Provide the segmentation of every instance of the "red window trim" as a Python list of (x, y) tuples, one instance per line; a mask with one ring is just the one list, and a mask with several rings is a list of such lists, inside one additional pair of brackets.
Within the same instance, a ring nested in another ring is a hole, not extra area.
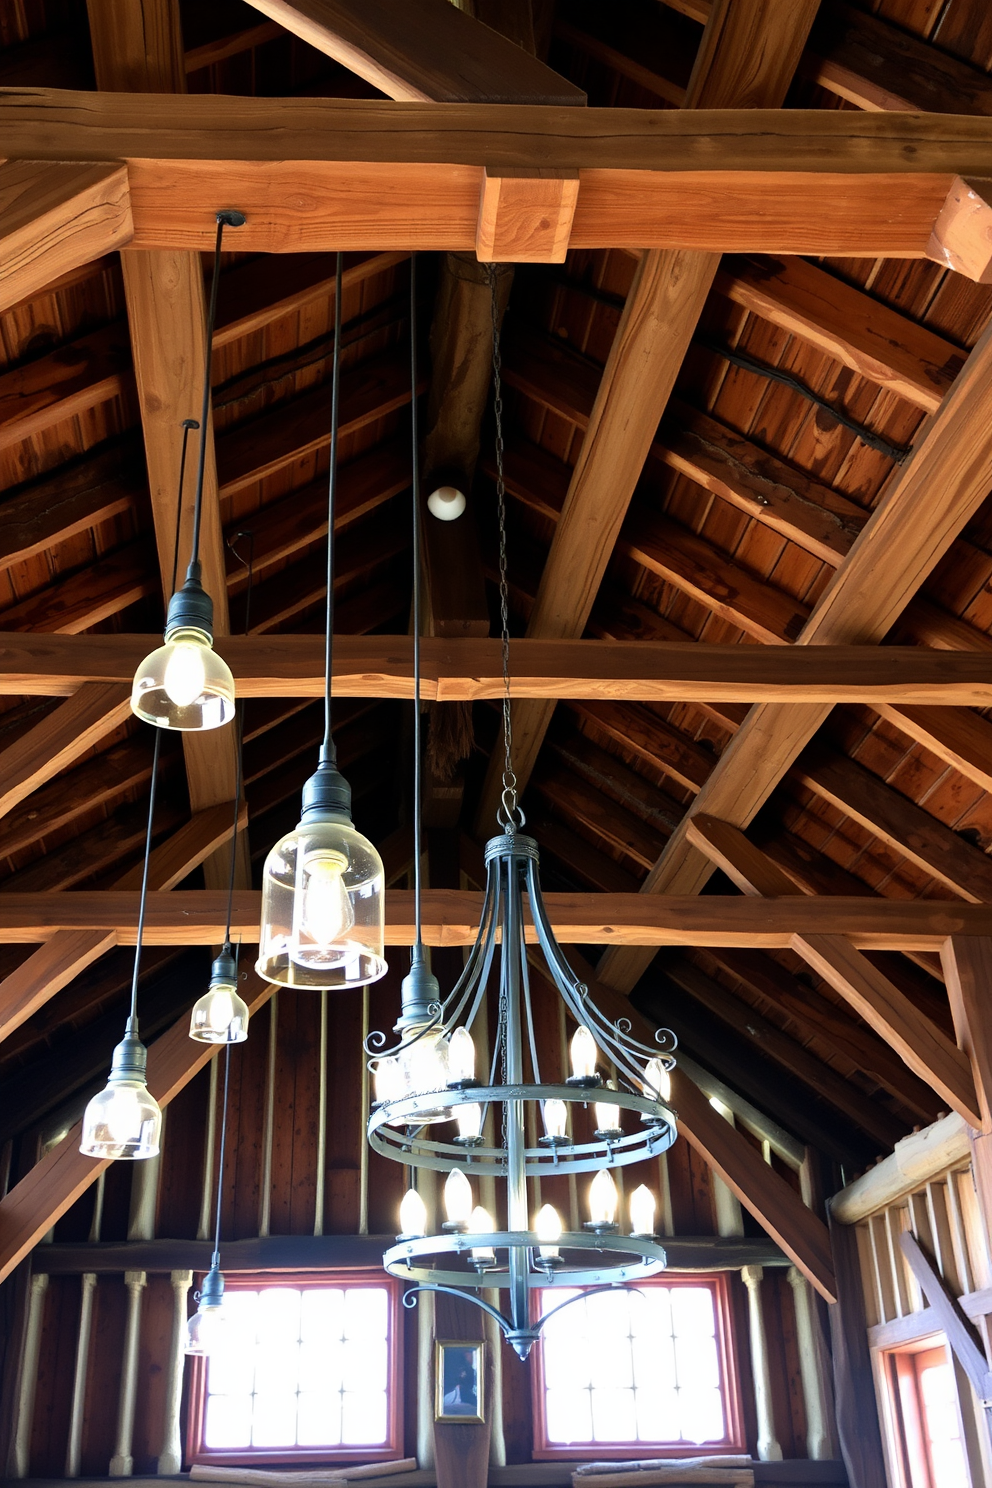
[(402, 1459), (403, 1455), (403, 1416), (401, 1303), (403, 1288), (400, 1282), (379, 1270), (359, 1271), (331, 1271), (275, 1272), (227, 1274), (226, 1291), (253, 1290), (279, 1286), (299, 1288), (336, 1287), (375, 1287), (386, 1290), (389, 1296), (389, 1325), (387, 1399), (387, 1443), (377, 1447), (334, 1446), (319, 1448), (264, 1448), (208, 1449), (203, 1442), (206, 1396), (206, 1361), (200, 1357), (193, 1358), (190, 1381), (186, 1452), (186, 1462), (238, 1466), (333, 1462), (341, 1465)]
[(696, 1275), (681, 1273), (677, 1275), (663, 1275), (638, 1283), (638, 1288), (692, 1286), (705, 1286), (713, 1292), (717, 1319), (717, 1338), (727, 1434), (721, 1441), (697, 1446), (684, 1442), (663, 1444), (640, 1441), (613, 1443), (572, 1443), (564, 1445), (548, 1442), (546, 1417), (546, 1392), (542, 1349), (539, 1343), (532, 1356), (534, 1361), (531, 1374), (534, 1429), (533, 1459), (537, 1460), (590, 1459), (629, 1459), (631, 1455), (678, 1458), (742, 1453), (746, 1451), (740, 1383), (736, 1363), (735, 1335), (727, 1272)]

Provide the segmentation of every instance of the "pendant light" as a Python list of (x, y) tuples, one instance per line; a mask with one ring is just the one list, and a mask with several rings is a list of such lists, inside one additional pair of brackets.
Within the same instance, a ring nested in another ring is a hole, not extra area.
[(277, 984), (316, 990), (346, 990), (377, 980), (388, 970), (384, 956), (384, 873), (381, 859), (372, 844), (355, 829), (350, 817), (351, 789), (337, 768), (331, 725), (333, 638), (334, 529), (339, 418), (342, 298), (342, 254), (337, 254), (335, 301), (335, 331), (332, 370), (330, 464), (328, 495), (327, 583), (325, 646), (325, 724), (317, 771), (303, 786), (301, 823), (271, 848), (263, 870), (260, 940), (256, 969), (262, 977)]
[(160, 1148), (162, 1112), (146, 1085), (147, 1050), (138, 1037), (137, 996), (147, 895), (155, 803), (157, 788), (161, 734), (157, 734), (154, 743), (149, 803), (130, 1004), (124, 1039), (113, 1051), (111, 1072), (106, 1087), (88, 1102), (83, 1116), (80, 1152), (95, 1159), (142, 1160), (156, 1156)]
[[(235, 719), (236, 739), (236, 772), (225, 935), (221, 952), (213, 962), (208, 989), (193, 1006), (188, 1036), (195, 1041), (216, 1044), (240, 1043), (247, 1039), (249, 1016), (248, 1006), (238, 993), (238, 958), (231, 939), (231, 925), (238, 856), (238, 830), (243, 782), (243, 741), (244, 703), (239, 718)], [(248, 635), (253, 570), (249, 561), (245, 626)]]
[(209, 1356), (221, 1347), (227, 1332), (227, 1318), (222, 1305), (226, 1282), (220, 1268), (220, 1235), (228, 1104), (230, 1061), (230, 1045), (224, 1051), (225, 1061), (215, 1217), (214, 1246), (209, 1270), (195, 1299), (198, 1304), (197, 1310), (188, 1321), (185, 1354), (196, 1356)]
[(212, 348), (220, 274), (220, 260), (224, 226), (241, 227), (246, 220), (239, 211), (227, 210), (216, 213), (217, 231), (206, 334), (206, 347), (191, 556), (184, 584), (169, 600), (163, 645), (146, 657), (135, 673), (131, 698), (131, 710), (144, 721), (170, 730), (204, 731), (229, 723), (234, 714), (235, 684), (228, 665), (213, 650), (213, 602), (202, 586), (199, 553), (211, 388)]
[[(446, 1173), (443, 1191), (446, 1220), (439, 1234), (426, 1234), (427, 1210), (413, 1188), (401, 1204), (400, 1234), (382, 1258), (387, 1271), (419, 1291), (444, 1292), (470, 1300), (493, 1318), (520, 1357), (525, 1359), (549, 1316), (591, 1289), (607, 1289), (655, 1274), (666, 1266), (665, 1251), (645, 1226), (653, 1227), (653, 1200), (639, 1193), (631, 1220), (634, 1232), (625, 1235), (616, 1221), (619, 1195), (610, 1170), (655, 1158), (675, 1142), (676, 1118), (662, 1090), (673, 1062), (674, 1034), (659, 1030), (654, 1049), (633, 1039), (627, 1021), (609, 1022), (568, 964), (554, 936), (541, 895), (537, 843), (519, 830), (525, 822), (516, 800), (510, 707), (508, 594), (498, 309), (493, 275), (492, 317), (503, 676), (503, 786), (497, 834), (485, 847), (487, 881), (480, 927), (460, 978), (447, 998), (441, 999), (436, 981), (426, 982), (420, 1006), (405, 996), (397, 1046), (386, 1050), (384, 1035), (372, 1034), (366, 1045), (377, 1081), (367, 1134), (373, 1150), (410, 1168)], [(577, 1028), (570, 1049), (571, 1074), (557, 1083), (543, 1083), (531, 1000), (523, 896), (552, 982)], [(555, 1208), (545, 1204), (530, 1222), (527, 1180), (595, 1174), (587, 1195), (589, 1223), (567, 1233)], [(486, 1084), (476, 1079), (473, 1033), (498, 956), (498, 1000), (496, 1045)], [(500, 1229), (476, 1201), (477, 1186), (487, 1179), (506, 1185), (505, 1228)], [(532, 1290), (566, 1287), (572, 1294), (540, 1316), (531, 1305)], [(528, 1147), (528, 1106), (543, 1117), (545, 1135)], [(430, 1036), (439, 1054), (418, 1067), (414, 1050)], [(483, 1294), (490, 1289), (508, 1292), (507, 1315), (492, 1305)], [(497, 1138), (489, 1145), (480, 1134), (492, 1107)], [(458, 1133), (436, 1135), (433, 1129), (449, 1118)], [(605, 1083), (598, 1066), (611, 1064), (616, 1076)], [(529, 1049), (531, 1081), (525, 1081), (525, 1045)]]

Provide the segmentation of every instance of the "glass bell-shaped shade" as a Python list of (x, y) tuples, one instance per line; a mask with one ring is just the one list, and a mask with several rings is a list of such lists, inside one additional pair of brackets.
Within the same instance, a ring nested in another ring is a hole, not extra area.
[(233, 955), (226, 949), (213, 963), (211, 979), (208, 989), (198, 1000), (192, 1009), (189, 1036), (192, 1040), (214, 1044), (240, 1043), (247, 1039), (249, 1012), (247, 1005), (237, 992), (237, 969)]
[(263, 876), (260, 945), (256, 969), (263, 978), (275, 983), (299, 988), (341, 990), (361, 986), (381, 978), (387, 969), (384, 953), (384, 877), (381, 859), (372, 845), (342, 813), (329, 820), (305, 821), (275, 844), (266, 860)]
[(229, 667), (214, 650), (209, 632), (194, 626), (184, 626), (167, 630), (164, 644), (147, 656), (136, 671), (132, 687), (131, 710), (146, 722), (172, 730), (203, 731), (225, 725), (235, 716), (235, 683)]
[(140, 1160), (156, 1156), (160, 1149), (162, 1113), (145, 1082), (146, 1050), (139, 1040), (133, 1020), (129, 1019), (125, 1038), (114, 1051), (111, 1073), (106, 1087), (88, 1102), (83, 1116), (80, 1152), (95, 1159)]
[(204, 1280), (203, 1288), (199, 1294), (197, 1312), (190, 1317), (187, 1324), (187, 1336), (184, 1350), (187, 1355), (208, 1357), (221, 1348), (229, 1332), (229, 1321), (223, 1302), (225, 1282), (215, 1257), (214, 1263)]

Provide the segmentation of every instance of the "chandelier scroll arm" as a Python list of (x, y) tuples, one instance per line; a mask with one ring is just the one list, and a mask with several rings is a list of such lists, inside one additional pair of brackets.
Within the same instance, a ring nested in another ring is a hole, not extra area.
[(419, 1299), (418, 1294), (426, 1292), (443, 1293), (471, 1303), (489, 1315), (499, 1326), (502, 1332), (507, 1336), (514, 1331), (514, 1326), (490, 1303), (471, 1292), (438, 1283), (422, 1283), (405, 1290), (403, 1297), (403, 1307), (413, 1310)]

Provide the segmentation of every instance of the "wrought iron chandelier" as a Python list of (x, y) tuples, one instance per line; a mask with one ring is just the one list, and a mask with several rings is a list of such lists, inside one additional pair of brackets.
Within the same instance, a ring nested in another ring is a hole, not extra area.
[[(655, 1049), (633, 1040), (628, 1020), (612, 1023), (600, 1012), (558, 946), (544, 906), (538, 876), (538, 845), (519, 830), (525, 822), (516, 800), (509, 693), (509, 632), (498, 309), (494, 276), (492, 328), (500, 550), (504, 764), (500, 832), (485, 845), (486, 891), (478, 935), (455, 987), (444, 1000), (427, 965), (420, 933), (419, 491), (416, 392), (413, 401), (415, 716), (415, 893), (417, 932), (410, 974), (404, 979), (397, 1045), (387, 1050), (385, 1034), (372, 1034), (366, 1045), (377, 1096), (367, 1124), (372, 1149), (412, 1170), (447, 1172), (444, 1195), (447, 1220), (439, 1234), (427, 1234), (427, 1207), (414, 1186), (399, 1209), (401, 1233), (383, 1257), (386, 1272), (412, 1283), (404, 1305), (414, 1305), (419, 1292), (445, 1292), (468, 1299), (492, 1317), (523, 1360), (549, 1318), (573, 1297), (535, 1318), (531, 1293), (544, 1288), (606, 1289), (643, 1279), (666, 1267), (665, 1251), (654, 1237), (654, 1198), (643, 1185), (630, 1198), (631, 1233), (622, 1233), (616, 1218), (618, 1197), (611, 1171), (661, 1155), (676, 1139), (676, 1117), (668, 1102), (675, 1038), (667, 1029), (657, 1033)], [(524, 897), (550, 979), (578, 1027), (571, 1043), (572, 1075), (559, 1083), (542, 1083), (525, 940)], [(546, 1203), (532, 1224), (528, 1209), (527, 1180), (595, 1173), (590, 1189), (591, 1218), (580, 1231), (563, 1231), (557, 1212)], [(485, 1028), (486, 991), (498, 952), (498, 1014), (491, 1066), (485, 1083), (476, 1078), (474, 1029)], [(474, 1201), (472, 1182), (485, 1179), (506, 1183), (505, 1229)], [(411, 277), (411, 373), (416, 390), (416, 267)], [(508, 1317), (479, 1294), (493, 1288), (508, 1292)], [(543, 1122), (544, 1135), (528, 1146), (528, 1111)], [(612, 1065), (617, 1079), (605, 1084), (596, 1066), (603, 1060)], [(434, 1137), (431, 1128), (454, 1121), (457, 1135)], [(530, 1080), (525, 1079), (525, 1052), (529, 1052)]]

